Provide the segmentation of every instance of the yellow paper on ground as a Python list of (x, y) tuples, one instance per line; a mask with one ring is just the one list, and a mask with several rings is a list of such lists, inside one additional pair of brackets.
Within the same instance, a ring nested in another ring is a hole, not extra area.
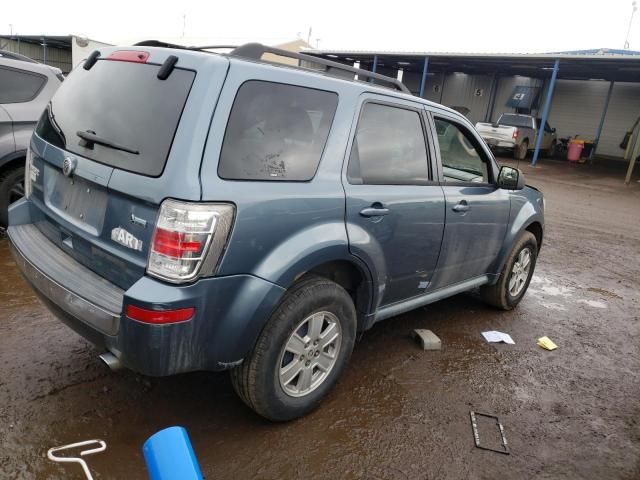
[(546, 336), (545, 336), (538, 339), (537, 344), (541, 347), (547, 350), (554, 350), (559, 347), (550, 339)]

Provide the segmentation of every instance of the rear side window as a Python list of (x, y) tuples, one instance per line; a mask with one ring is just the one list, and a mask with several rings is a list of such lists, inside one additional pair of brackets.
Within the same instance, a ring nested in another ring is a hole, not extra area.
[(17, 103), (21, 103), (30, 101), (36, 97), (47, 81), (46, 77), (38, 74), (4, 67), (0, 67), (0, 104)]
[(305, 181), (312, 179), (317, 169), (337, 107), (338, 97), (336, 93), (295, 86), (262, 81), (247, 81), (239, 89), (232, 108), (225, 133), (218, 169), (219, 176), (224, 179), (239, 180)]
[(419, 113), (413, 110), (374, 103), (366, 103), (361, 113), (350, 156), (347, 174), (350, 184), (383, 184), (394, 185), (411, 184), (418, 185), (429, 181), (427, 152), (423, 128)]
[[(37, 134), (52, 144), (109, 166), (148, 176), (159, 176), (163, 171), (183, 109), (195, 76), (195, 72), (176, 68), (166, 80), (157, 79), (159, 65), (105, 60), (99, 60), (91, 69), (77, 68), (67, 77), (55, 94), (36, 129)], [(86, 132), (131, 151), (127, 151), (95, 143), (88, 145), (76, 132)]]

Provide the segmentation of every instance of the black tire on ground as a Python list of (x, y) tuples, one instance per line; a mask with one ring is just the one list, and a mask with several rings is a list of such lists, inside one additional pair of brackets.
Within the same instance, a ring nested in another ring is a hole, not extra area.
[(23, 196), (24, 192), (24, 166), (19, 166), (0, 173), (0, 227), (7, 227), (8, 221), (8, 209), (9, 205)]
[[(349, 294), (338, 284), (319, 276), (307, 275), (301, 279), (288, 290), (268, 321), (260, 335), (252, 352), (245, 358), (243, 364), (230, 371), (233, 388), (243, 401), (258, 414), (272, 421), (287, 421), (303, 416), (316, 408), (339, 379), (350, 357), (355, 340), (357, 319), (354, 304)], [(328, 312), (334, 315), (340, 324), (341, 338), (335, 362), (323, 381), (313, 390), (302, 396), (293, 396), (287, 393), (281, 383), (279, 375), (282, 364), (285, 345), (299, 324), (316, 312)]]
[(514, 157), (514, 159), (518, 160), (522, 160), (525, 159), (528, 151), (528, 141), (524, 140), (520, 145), (515, 147), (513, 151)]
[(547, 157), (548, 158), (553, 156), (554, 155), (557, 143), (554, 139), (549, 147), (550, 148), (545, 151), (545, 157)]
[[(483, 300), (490, 305), (503, 310), (511, 310), (520, 302), (527, 290), (535, 268), (538, 250), (537, 242), (535, 236), (530, 232), (524, 231), (516, 241), (510, 254), (505, 263), (498, 280), (495, 285), (488, 285), (481, 287), (480, 292)], [(520, 255), (525, 249), (529, 249), (531, 255), (530, 262), (530, 268), (522, 289), (516, 295), (512, 295), (509, 289), (509, 283), (513, 274), (513, 268)]]

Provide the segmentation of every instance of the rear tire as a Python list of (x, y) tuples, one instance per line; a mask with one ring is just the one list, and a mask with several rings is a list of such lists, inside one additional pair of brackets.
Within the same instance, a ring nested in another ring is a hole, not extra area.
[(514, 148), (514, 159), (518, 160), (522, 160), (525, 159), (528, 151), (528, 141), (524, 140), (521, 144), (515, 147)]
[(526, 292), (534, 272), (538, 249), (536, 238), (531, 232), (524, 231), (516, 241), (510, 254), (505, 263), (498, 280), (494, 285), (488, 285), (481, 287), (480, 292), (483, 300), (490, 305), (503, 310), (511, 310), (519, 303)]
[[(356, 311), (350, 295), (339, 285), (325, 278), (311, 275), (304, 277), (289, 289), (263, 329), (254, 348), (241, 365), (230, 372), (234, 390), (245, 403), (258, 414), (272, 421), (287, 421), (303, 416), (316, 408), (338, 380), (350, 358), (356, 335)], [(336, 340), (328, 342), (337, 333)]]
[(18, 200), (24, 196), (24, 166), (15, 167), (4, 172), (0, 173), (0, 227), (6, 228), (8, 225), (8, 208), (11, 203)]

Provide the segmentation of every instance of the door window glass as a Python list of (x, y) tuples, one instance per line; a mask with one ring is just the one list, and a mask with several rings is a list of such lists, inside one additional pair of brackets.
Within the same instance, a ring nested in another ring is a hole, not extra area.
[(420, 116), (416, 111), (380, 104), (366, 103), (361, 113), (349, 160), (348, 177), (351, 184), (423, 184), (429, 181), (427, 153), (424, 135)]
[(487, 164), (477, 144), (473, 139), (470, 132), (456, 124), (437, 117), (435, 121), (441, 158), (443, 166), (444, 182), (460, 182), (489, 183)]

